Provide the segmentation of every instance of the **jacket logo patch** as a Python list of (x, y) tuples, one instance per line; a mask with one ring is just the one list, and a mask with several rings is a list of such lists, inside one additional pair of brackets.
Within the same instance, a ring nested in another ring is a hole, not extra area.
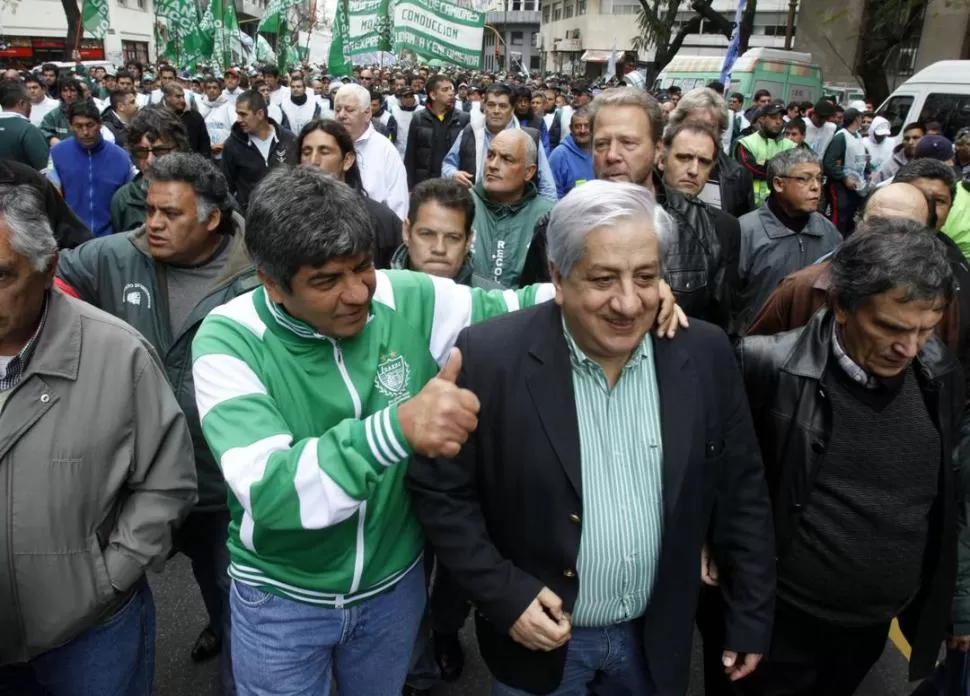
[(392, 405), (406, 399), (410, 396), (408, 386), (410, 375), (410, 367), (404, 357), (392, 352), (382, 358), (377, 367), (377, 373), (375, 379), (375, 386), (381, 393), (387, 397)]
[(144, 307), (151, 310), (152, 306), (152, 300), (151, 295), (146, 286), (140, 283), (129, 283), (124, 286), (122, 294), (122, 304), (129, 304), (138, 307)]
[(282, 146), (276, 150), (275, 155), (278, 164), (282, 165), (286, 164), (287, 156), (286, 150)]

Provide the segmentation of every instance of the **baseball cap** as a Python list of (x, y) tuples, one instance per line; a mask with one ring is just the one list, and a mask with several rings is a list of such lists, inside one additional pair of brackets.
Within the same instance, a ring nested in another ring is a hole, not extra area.
[(758, 116), (768, 116), (786, 113), (787, 109), (785, 102), (779, 99), (775, 99), (759, 109)]
[(822, 118), (828, 118), (832, 116), (836, 113), (836, 108), (834, 103), (826, 99), (821, 99), (814, 106), (813, 110), (816, 115)]
[(927, 158), (934, 159), (945, 162), (952, 159), (954, 155), (954, 150), (952, 142), (943, 136), (935, 135), (929, 135), (921, 138), (917, 143), (914, 153), (914, 158)]
[(872, 132), (878, 136), (886, 136), (890, 135), (891, 131), (891, 126), (889, 122), (885, 120), (883, 120), (876, 124), (872, 126)]
[(970, 127), (965, 127), (960, 129), (957, 133), (955, 137), (954, 142), (958, 142), (970, 139)]
[(239, 71), (237, 68), (231, 67), (225, 71), (225, 75), (231, 74), (235, 76), (239, 76)]

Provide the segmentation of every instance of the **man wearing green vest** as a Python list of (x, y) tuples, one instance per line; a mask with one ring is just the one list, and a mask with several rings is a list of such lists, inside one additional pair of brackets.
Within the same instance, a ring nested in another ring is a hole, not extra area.
[(970, 259), (970, 186), (967, 182), (963, 181), (956, 184), (952, 207), (942, 231), (952, 239), (960, 249), (964, 256)]
[(795, 143), (785, 138), (779, 139), (783, 126), (783, 115), (786, 111), (786, 104), (780, 100), (773, 100), (759, 110), (756, 116), (760, 118), (759, 130), (738, 141), (737, 157), (742, 166), (751, 173), (753, 178), (755, 205), (760, 206), (767, 197), (770, 191), (766, 176), (766, 163), (776, 154), (795, 147)]

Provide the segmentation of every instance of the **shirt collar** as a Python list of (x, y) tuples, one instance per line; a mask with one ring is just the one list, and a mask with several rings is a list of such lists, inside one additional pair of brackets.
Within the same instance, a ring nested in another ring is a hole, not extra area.
[(0, 391), (6, 391), (14, 388), (20, 383), (27, 365), (36, 348), (38, 337), (46, 323), (49, 305), (49, 293), (45, 298), (41, 319), (34, 333), (16, 356), (8, 363), (4, 374), (0, 376)]
[[(571, 366), (575, 369), (590, 371), (602, 371), (601, 367), (580, 348), (571, 334), (563, 318), (562, 322), (563, 332), (569, 353)], [(651, 359), (652, 354), (652, 342), (649, 332), (643, 338), (626, 363), (624, 369), (638, 367), (643, 360)]]
[(364, 143), (369, 140), (371, 136), (375, 131), (373, 124), (369, 122), (368, 127), (362, 135), (355, 141), (355, 145), (359, 145)]
[(841, 369), (855, 382), (868, 389), (875, 389), (879, 387), (879, 381), (870, 375), (850, 357), (843, 347), (842, 347), (838, 329), (832, 331), (832, 351)]

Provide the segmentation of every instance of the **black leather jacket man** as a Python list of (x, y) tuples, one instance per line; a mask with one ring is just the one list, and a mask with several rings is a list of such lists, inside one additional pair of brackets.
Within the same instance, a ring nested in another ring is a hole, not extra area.
[[(824, 465), (833, 430), (833, 409), (826, 377), (830, 371), (840, 369), (832, 353), (833, 315), (823, 307), (804, 328), (770, 336), (746, 336), (736, 347), (762, 455), (775, 518), (777, 556), (781, 565), (792, 545), (798, 524), (820, 470)], [(964, 403), (963, 382), (958, 362), (935, 336), (927, 342), (913, 363), (920, 392), (941, 443), (938, 491), (929, 520), (929, 533), (919, 590), (899, 617), (901, 627), (913, 649), (910, 664), (910, 679), (925, 678), (933, 670), (942, 638), (946, 632), (955, 579), (958, 501), (957, 452), (959, 425)]]

